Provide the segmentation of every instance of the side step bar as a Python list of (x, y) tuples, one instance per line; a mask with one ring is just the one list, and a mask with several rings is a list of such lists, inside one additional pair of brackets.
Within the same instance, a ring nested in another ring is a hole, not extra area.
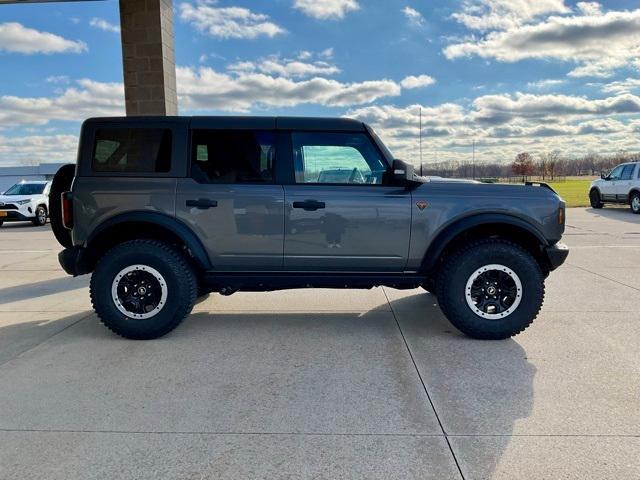
[(359, 288), (368, 289), (380, 286), (386, 286), (399, 289), (410, 289), (417, 288), (427, 280), (425, 276), (413, 274), (381, 274), (321, 273), (247, 273), (241, 272), (235, 273), (207, 272), (203, 279), (207, 288), (224, 294), (229, 294), (239, 291), (267, 291), (302, 288)]

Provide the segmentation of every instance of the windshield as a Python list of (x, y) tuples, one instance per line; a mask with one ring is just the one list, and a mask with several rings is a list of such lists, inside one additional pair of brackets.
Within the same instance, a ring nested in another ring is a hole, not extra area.
[(35, 195), (42, 194), (46, 185), (44, 184), (16, 184), (6, 191), (4, 195)]

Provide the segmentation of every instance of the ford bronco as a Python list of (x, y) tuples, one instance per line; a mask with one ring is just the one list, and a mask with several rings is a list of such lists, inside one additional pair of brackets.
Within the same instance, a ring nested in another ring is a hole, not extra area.
[(77, 164), (62, 167), (52, 185), (51, 220), (54, 233), (64, 249), (58, 257), (64, 270), (71, 275), (91, 274), (90, 297), (100, 320), (114, 332), (130, 339), (155, 339), (173, 330), (190, 312), (198, 298), (214, 291), (226, 296), (238, 291), (266, 291), (294, 288), (372, 288), (380, 285), (404, 290), (422, 287), (436, 295), (443, 313), (463, 333), (479, 339), (503, 339), (519, 333), (531, 324), (543, 304), (545, 278), (565, 260), (569, 250), (559, 242), (565, 227), (565, 203), (545, 184), (510, 185), (453, 182), (416, 176), (411, 165), (395, 158), (368, 125), (349, 119), (270, 117), (134, 117), (88, 119), (82, 126)]

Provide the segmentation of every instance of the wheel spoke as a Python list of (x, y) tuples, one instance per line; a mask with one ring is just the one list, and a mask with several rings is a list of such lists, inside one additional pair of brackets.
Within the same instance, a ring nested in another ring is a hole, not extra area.
[(122, 270), (114, 280), (112, 290), (116, 308), (126, 315), (140, 319), (149, 318), (159, 312), (166, 302), (167, 292), (166, 282), (160, 273), (153, 268), (141, 265), (133, 265)]
[(465, 293), (468, 306), (477, 314), (485, 318), (497, 320), (509, 315), (516, 309), (520, 302), (522, 286), (520, 280), (514, 271), (502, 265), (491, 264), (478, 269), (470, 276)]

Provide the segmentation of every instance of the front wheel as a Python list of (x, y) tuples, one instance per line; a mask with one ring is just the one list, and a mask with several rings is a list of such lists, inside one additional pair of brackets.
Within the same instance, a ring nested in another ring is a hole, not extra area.
[(42, 206), (38, 206), (40, 207), (37, 207), (35, 213), (35, 217), (33, 220), (33, 224), (37, 226), (43, 226), (46, 224), (47, 220), (47, 213), (46, 209)]
[(197, 289), (197, 281), (195, 273), (182, 253), (171, 246), (155, 240), (135, 240), (123, 243), (111, 249), (100, 259), (92, 275), (90, 285), (90, 293), (93, 306), (103, 324), (117, 334), (130, 339), (152, 339), (160, 337), (175, 329), (190, 312), (196, 299)]
[(599, 191), (595, 189), (592, 189), (589, 195), (590, 203), (591, 207), (595, 209), (601, 209), (604, 205), (601, 199), (601, 197)]
[(636, 214), (640, 214), (640, 193), (638, 192), (634, 192), (631, 194), (630, 201), (630, 206), (632, 213)]
[(442, 267), (438, 284), (438, 301), (443, 312), (455, 327), (470, 337), (481, 339), (505, 339), (520, 333), (528, 327), (536, 317), (544, 301), (544, 275), (536, 260), (528, 251), (513, 243), (504, 240), (486, 239), (473, 242), (453, 253)]

